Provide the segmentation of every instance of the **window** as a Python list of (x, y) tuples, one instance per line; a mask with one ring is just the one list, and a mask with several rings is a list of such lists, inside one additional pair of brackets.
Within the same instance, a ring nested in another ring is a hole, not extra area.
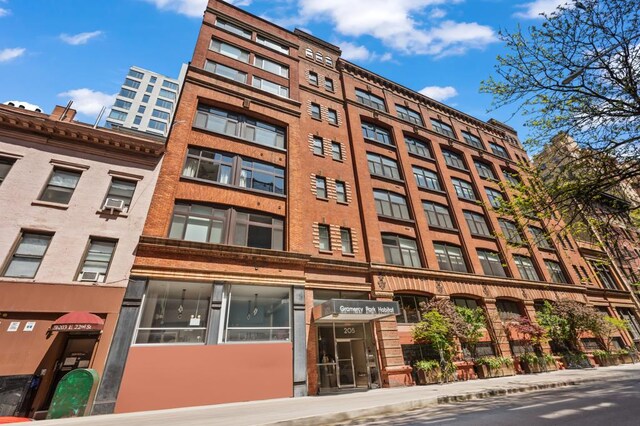
[(311, 103), (311, 107), (310, 110), (312, 118), (320, 120), (321, 118), (321, 110), (320, 105), (313, 103)]
[(436, 256), (438, 260), (439, 268), (442, 270), (446, 270), (462, 272), (467, 272), (467, 268), (460, 247), (455, 246), (445, 243), (434, 243), (434, 248)]
[(152, 116), (160, 119), (167, 120), (169, 119), (170, 114), (166, 112), (155, 109), (152, 112)]
[(474, 299), (459, 297), (452, 297), (451, 299), (452, 303), (456, 306), (465, 308), (472, 309), (472, 310), (478, 308), (479, 306), (476, 300)]
[(177, 99), (176, 98), (176, 93), (165, 89), (160, 89), (159, 96), (160, 96), (173, 100)]
[(113, 178), (110, 185), (108, 192), (105, 199), (114, 199), (123, 201), (124, 212), (128, 211), (132, 201), (133, 195), (135, 191), (136, 187), (136, 182), (121, 179)]
[(3, 274), (4, 277), (27, 278), (34, 278), (50, 243), (52, 235), (42, 234), (27, 232), (23, 232), (21, 236), (18, 244)]
[(317, 155), (324, 155), (324, 146), (323, 139), (320, 137), (314, 136), (313, 139), (313, 153)]
[(139, 88), (141, 82), (126, 78), (124, 84), (122, 85), (135, 89)]
[(454, 152), (447, 150), (442, 150), (442, 153), (445, 159), (445, 163), (449, 166), (460, 169), (467, 170), (462, 156)]
[(543, 229), (537, 227), (529, 226), (529, 230), (533, 237), (534, 243), (538, 248), (543, 249), (553, 250), (553, 247), (548, 236)]
[(134, 70), (130, 69), (127, 75), (135, 78), (142, 79), (144, 76), (145, 75), (141, 72)]
[(397, 265), (412, 267), (422, 267), (416, 244), (416, 241), (410, 238), (392, 234), (382, 234), (382, 241), (385, 258), (386, 263)]
[(150, 79), (150, 83), (155, 83), (157, 81), (157, 77), (155, 76), (151, 76)]
[(158, 121), (156, 120), (150, 119), (148, 125), (149, 128), (152, 129), (157, 130), (161, 132), (165, 132), (167, 128), (167, 123)]
[(451, 180), (458, 198), (475, 201), (476, 199), (475, 193), (471, 184), (471, 183), (456, 178), (452, 178)]
[(109, 115), (109, 118), (121, 121), (124, 121), (126, 118), (128, 114), (127, 113), (116, 110), (112, 110)]
[(15, 160), (0, 157), (0, 185), (2, 184), (9, 172), (15, 161)]
[(463, 211), (464, 216), (468, 226), (472, 235), (487, 236), (491, 236), (491, 233), (488, 227), (484, 216), (480, 214), (474, 212), (468, 211)]
[(442, 191), (437, 174), (429, 170), (414, 166), (413, 169), (413, 173), (416, 180), (417, 184), (420, 188), (424, 188), (433, 190), (438, 191)]
[(122, 108), (123, 109), (128, 110), (131, 108), (132, 104), (131, 102), (128, 102), (121, 99), (116, 99), (115, 104), (114, 102), (114, 107)]
[(550, 275), (553, 282), (560, 283), (568, 283), (565, 276), (559, 263), (554, 261), (549, 260), (545, 260), (544, 262)]
[(212, 285), (205, 283), (195, 283), (150, 281), (146, 291), (135, 340), (135, 344), (204, 344), (212, 289)]
[(431, 123), (434, 131), (443, 135), (451, 138), (455, 138), (455, 134), (451, 126), (445, 123), (438, 120), (432, 119), (431, 118)]
[(213, 51), (217, 52), (223, 55), (246, 63), (249, 61), (249, 51), (245, 50), (224, 42), (218, 40), (212, 39), (210, 45), (209, 49)]
[(146, 110), (146, 106), (142, 105), (140, 105), (138, 109), (138, 113), (140, 114), (144, 114)]
[[(148, 103), (150, 96), (145, 94), (144, 96), (143, 94), (142, 102), (144, 103)], [(156, 104), (157, 105), (161, 106), (163, 105), (159, 105), (157, 101)], [(169, 102), (167, 101), (161, 100), (163, 101), (161, 102)], [(171, 108), (171, 106), (167, 107), (165, 108)], [(168, 103), (172, 105), (170, 102)], [(158, 101), (160, 101), (159, 99)]]
[(366, 123), (363, 122), (361, 126), (363, 133), (363, 137), (366, 139), (375, 141), (390, 146), (394, 146), (393, 140), (391, 138), (389, 131), (372, 124)]
[(61, 169), (54, 169), (49, 181), (39, 199), (39, 200), (49, 202), (63, 204), (68, 204), (80, 178), (81, 174), (82, 173), (74, 171)]
[(217, 18), (215, 24), (216, 27), (221, 28), (227, 31), (251, 40), (252, 32), (248, 30), (224, 20)]
[(331, 251), (330, 229), (328, 225), (321, 224), (318, 225), (319, 237), (319, 249), (322, 251)]
[(146, 93), (152, 93), (154, 88), (154, 86), (150, 84), (148, 85), (147, 86), (145, 90)]
[(533, 281), (538, 281), (540, 280), (531, 258), (525, 256), (515, 255), (514, 254), (513, 258), (522, 279)]
[(518, 186), (521, 182), (519, 178), (517, 173), (513, 172), (503, 169), (503, 175), (506, 181), (510, 183), (511, 185)]
[(396, 104), (397, 116), (401, 119), (411, 122), (418, 125), (423, 126), (422, 116), (417, 112), (412, 110), (407, 107), (400, 105)]
[(600, 262), (596, 261), (591, 261), (590, 264), (599, 280), (604, 287), (608, 289), (618, 289), (615, 279), (611, 271), (609, 266)]
[(256, 76), (253, 76), (252, 83), (253, 87), (255, 87), (261, 90), (283, 97), (288, 97), (289, 93), (288, 88), (279, 84), (260, 78)]
[(333, 142), (331, 143), (332, 155), (332, 159), (337, 161), (341, 161), (342, 159), (342, 145), (338, 142)]
[(216, 243), (277, 250), (283, 250), (283, 220), (266, 214), (240, 211), (232, 208), (215, 207), (201, 204), (176, 203), (168, 237), (190, 241)]
[(499, 208), (502, 204), (504, 200), (503, 194), (498, 191), (495, 190), (490, 188), (485, 188), (485, 191), (487, 196), (489, 200), (490, 205), (495, 208)]
[(345, 182), (339, 181), (335, 181), (336, 193), (336, 198), (338, 202), (345, 203), (347, 202), (346, 190), (346, 186)]
[(367, 153), (367, 157), (369, 170), (372, 175), (380, 176), (389, 178), (394, 179), (400, 179), (400, 173), (399, 175), (398, 165), (396, 161), (387, 157), (382, 156), (378, 154), (371, 153)]
[(351, 230), (348, 228), (340, 228), (341, 241), (341, 245), (342, 253), (345, 254), (353, 254), (353, 246), (352, 241)]
[(317, 176), (316, 179), (316, 196), (317, 198), (326, 199), (327, 195), (326, 178), (324, 177)]
[(523, 244), (523, 240), (520, 232), (516, 224), (516, 223), (502, 219), (498, 219), (499, 224), (502, 231), (503, 235), (507, 242), (514, 244)]
[(226, 326), (222, 338), (224, 342), (290, 341), (290, 318), (291, 314), (290, 291), (288, 287), (275, 287), (234, 285), (230, 287), (228, 298), (228, 306), (226, 318)]
[(382, 111), (386, 111), (385, 103), (383, 99), (372, 94), (359, 89), (355, 89), (356, 94), (356, 98), (358, 102), (369, 107)]
[(94, 273), (96, 278), (95, 282), (104, 282), (107, 274), (116, 244), (115, 241), (102, 240), (91, 238), (89, 241), (89, 246), (87, 251), (81, 268), (79, 274), (76, 279), (80, 281), (86, 280), (85, 273)]
[(311, 58), (313, 58), (313, 52), (311, 48), (306, 48), (305, 51), (305, 56)]
[(483, 145), (480, 139), (476, 136), (468, 132), (462, 131), (462, 134), (464, 142), (470, 145), (480, 149), (484, 149)]
[(407, 146), (408, 151), (413, 154), (428, 158), (433, 158), (429, 147), (427, 143), (407, 136), (405, 136), (405, 142)]
[(374, 190), (374, 197), (377, 214), (382, 216), (391, 217), (399, 219), (410, 220), (410, 217), (406, 202), (406, 198), (404, 196), (383, 190)]
[(142, 116), (138, 115), (137, 114), (134, 118), (133, 124), (136, 125), (140, 125), (142, 118)]
[(338, 124), (337, 111), (332, 109), (328, 109), (328, 115), (327, 113), (328, 122), (331, 124), (337, 125)]
[(332, 79), (325, 77), (324, 81), (325, 85), (325, 90), (332, 92), (334, 91), (334, 84)]
[(507, 320), (511, 319), (515, 316), (522, 316), (522, 313), (517, 303), (513, 301), (509, 300), (502, 299), (498, 299), (496, 302), (496, 308), (498, 312), (499, 316), (502, 320)]
[(263, 69), (267, 71), (285, 78), (289, 78), (289, 68), (286, 66), (270, 60), (266, 58), (262, 57), (256, 55), (254, 59), (254, 65), (259, 68)]
[(256, 35), (256, 42), (265, 46), (269, 48), (284, 54), (287, 55), (289, 54), (289, 48), (286, 46), (275, 41), (269, 39), (260, 35)]
[(400, 314), (396, 315), (396, 321), (401, 324), (414, 323), (420, 322), (421, 318), (421, 303), (426, 303), (430, 300), (427, 297), (410, 295), (394, 295), (393, 300), (394, 301), (398, 302), (400, 309)]
[(616, 308), (617, 311), (620, 317), (624, 320), (626, 320), (629, 327), (628, 329), (631, 335), (634, 340), (640, 340), (640, 323), (637, 316), (632, 309), (626, 308)]
[[(285, 194), (284, 181), (284, 169), (273, 165), (213, 151), (190, 147), (187, 156), (182, 176), (199, 179), (210, 182), (214, 182), (279, 194)], [(240, 173), (236, 172), (239, 167)]]
[(500, 276), (505, 277), (506, 275), (505, 271), (498, 253), (486, 250), (476, 250), (485, 275), (494, 276)]
[(164, 80), (162, 84), (162, 86), (172, 90), (177, 91), (179, 87), (179, 85), (173, 82), (166, 80)]
[(444, 228), (451, 229), (455, 229), (448, 207), (443, 205), (427, 201), (423, 201), (423, 208), (427, 217), (429, 225)]
[(220, 64), (207, 60), (205, 63), (204, 69), (217, 75), (233, 80), (243, 83), (247, 83), (247, 74), (233, 68)]
[(490, 142), (489, 145), (490, 147), (492, 152), (496, 155), (503, 158), (508, 159), (510, 158), (505, 148), (499, 145)]
[(309, 83), (315, 86), (318, 86), (318, 74), (310, 71), (309, 74)]
[(474, 163), (477, 171), (481, 178), (483, 178), (491, 180), (496, 180), (496, 178), (492, 169), (490, 165), (483, 162), (482, 162), (475, 160)]
[(315, 55), (315, 60), (318, 62), (322, 63), (323, 61), (323, 56), (320, 52), (316, 52)]
[(173, 106), (173, 103), (169, 101), (161, 99), (157, 99), (156, 102), (156, 106), (167, 109), (172, 110)]
[(328, 66), (333, 66), (333, 62), (331, 58), (329, 57), (325, 57), (325, 64)]
[(203, 129), (236, 137), (263, 145), (284, 149), (286, 141), (285, 138), (285, 129), (254, 119), (227, 111), (203, 105), (199, 105), (194, 126)]

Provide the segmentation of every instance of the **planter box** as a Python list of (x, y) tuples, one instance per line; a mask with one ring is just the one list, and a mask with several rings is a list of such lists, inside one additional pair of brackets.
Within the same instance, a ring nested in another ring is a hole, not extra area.
[(463, 361), (458, 361), (453, 363), (456, 365), (457, 370), (456, 374), (457, 376), (457, 380), (462, 381), (477, 379), (477, 377), (474, 371), (474, 366), (473, 362)]
[(628, 354), (621, 355), (623, 354), (619, 355), (618, 354), (619, 359), (622, 364), (629, 364), (633, 363), (633, 358)]
[(525, 374), (530, 374), (546, 372), (553, 371), (557, 370), (557, 366), (555, 360), (553, 361), (544, 360), (543, 358), (539, 358), (539, 362), (535, 362), (530, 364), (525, 361), (520, 360), (520, 364)]
[(594, 359), (597, 364), (602, 367), (620, 365), (621, 361), (618, 355), (613, 355), (609, 356), (594, 356)]
[(515, 375), (515, 370), (513, 366), (504, 366), (504, 365), (500, 368), (491, 371), (487, 365), (476, 365), (476, 371), (478, 378), (482, 379)]
[(417, 371), (418, 381), (417, 385), (422, 385), (435, 384), (439, 383), (440, 371), (440, 367), (427, 372), (423, 370), (418, 369)]

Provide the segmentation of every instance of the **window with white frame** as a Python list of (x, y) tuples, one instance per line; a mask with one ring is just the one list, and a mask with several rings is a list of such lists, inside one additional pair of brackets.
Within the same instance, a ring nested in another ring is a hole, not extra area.
[(289, 54), (289, 47), (285, 46), (285, 45), (270, 39), (258, 34), (256, 37), (256, 42), (281, 53), (287, 55)]
[(278, 96), (285, 97), (289, 97), (289, 91), (288, 87), (279, 84), (253, 75), (252, 82), (252, 86), (259, 89)]
[(217, 75), (242, 83), (247, 83), (247, 73), (237, 70), (228, 66), (224, 65), (211, 61), (207, 60), (205, 63), (204, 69)]
[(227, 31), (248, 39), (251, 39), (252, 35), (252, 32), (237, 25), (231, 23), (223, 19), (217, 18), (215, 24), (216, 27), (221, 28)]
[(289, 78), (289, 68), (286, 66), (278, 63), (269, 59), (256, 55), (254, 59), (254, 65), (259, 68), (263, 69), (267, 71), (285, 78)]
[(249, 60), (249, 51), (237, 47), (222, 41), (220, 41), (212, 38), (209, 49), (213, 51), (217, 52), (225, 56), (247, 63)]

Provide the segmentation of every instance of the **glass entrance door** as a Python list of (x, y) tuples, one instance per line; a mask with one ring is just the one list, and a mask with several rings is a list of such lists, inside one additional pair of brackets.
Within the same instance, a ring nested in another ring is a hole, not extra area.
[(340, 388), (355, 387), (355, 380), (352, 349), (351, 346), (351, 340), (336, 340), (338, 360), (338, 385)]

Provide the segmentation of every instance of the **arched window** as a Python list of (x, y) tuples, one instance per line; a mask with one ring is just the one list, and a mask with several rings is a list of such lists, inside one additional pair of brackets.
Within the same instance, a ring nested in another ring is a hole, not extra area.
[(401, 324), (410, 323), (418, 323), (421, 319), (421, 303), (425, 303), (429, 301), (428, 297), (424, 296), (405, 294), (394, 295), (393, 300), (399, 303), (400, 309), (400, 314), (396, 316), (397, 322)]

